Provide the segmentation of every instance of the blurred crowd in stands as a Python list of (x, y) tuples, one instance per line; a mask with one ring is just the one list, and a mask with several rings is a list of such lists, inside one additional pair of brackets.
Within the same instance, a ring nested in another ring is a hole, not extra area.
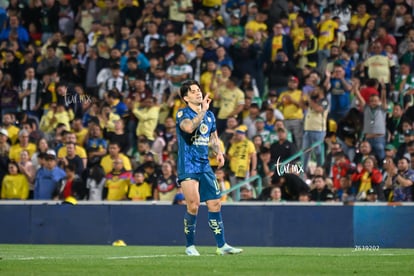
[[(159, 200), (182, 204), (185, 200), (176, 179), (176, 112), (185, 105), (178, 94), (182, 81), (192, 78), (200, 82), (203, 91), (214, 101), (210, 106), (216, 117), (217, 128), (226, 160), (224, 168), (218, 168), (214, 155), (209, 158), (223, 192), (257, 174), (262, 180), (264, 190), (257, 190), (257, 179), (240, 188), (241, 200), (347, 202), (362, 201), (413, 202), (414, 162), (414, 32), (414, 1), (408, 0), (170, 0), (1, 0), (0, 5), (0, 167), (1, 199), (70, 200)], [(223, 195), (223, 201), (233, 201), (235, 192)]]

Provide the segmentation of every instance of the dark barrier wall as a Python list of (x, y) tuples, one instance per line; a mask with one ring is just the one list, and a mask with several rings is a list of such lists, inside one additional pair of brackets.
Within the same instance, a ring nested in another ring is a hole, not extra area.
[[(246, 246), (340, 247), (369, 246), (414, 248), (414, 206), (393, 207), (389, 206), (301, 206), (269, 205), (265, 206), (227, 205), (222, 207), (226, 234), (229, 243)], [(48, 205), (0, 205), (0, 243), (68, 244), (109, 244), (118, 239), (122, 239), (129, 245), (184, 245), (183, 224), (185, 206), (152, 205)], [(207, 224), (207, 209), (202, 205), (197, 224), (196, 243), (200, 245), (215, 245), (214, 238)]]
[(354, 235), (355, 245), (360, 246), (363, 246), (385, 248), (389, 247), (400, 248), (414, 248), (414, 207), (402, 206), (380, 206), (376, 207), (372, 206), (354, 206), (354, 229), (356, 229)]

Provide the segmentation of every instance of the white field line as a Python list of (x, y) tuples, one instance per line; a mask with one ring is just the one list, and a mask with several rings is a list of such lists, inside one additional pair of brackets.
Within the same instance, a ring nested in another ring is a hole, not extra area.
[[(83, 259), (84, 257), (88, 257), (91, 259), (97, 259), (120, 260), (133, 259), (156, 258), (181, 257), (189, 257), (184, 254), (166, 255), (168, 254), (156, 254), (154, 255), (147, 255), (125, 256), (98, 257), (90, 256), (66, 256), (62, 257), (54, 256), (11, 256), (5, 257), (0, 255), (0, 260), (7, 261), (21, 261), (44, 260), (52, 260), (75, 259)], [(353, 253), (337, 254), (315, 254), (316, 256), (323, 257), (351, 257), (360, 255), (364, 252), (358, 251), (354, 251)], [(393, 253), (377, 253), (379, 252), (373, 253), (369, 254), (362, 254), (362, 255), (379, 256), (413, 256), (414, 254), (407, 254), (401, 253), (403, 254)], [(201, 257), (209, 256), (208, 257), (214, 256), (218, 256), (214, 254), (204, 254)], [(303, 255), (288, 254), (284, 256), (307, 256)]]
[[(162, 255), (148, 255), (126, 256), (117, 256), (107, 257), (81, 256), (65, 256), (63, 257), (55, 256), (10, 256), (4, 257), (0, 255), (0, 260), (7, 261), (21, 261), (44, 260), (53, 260), (74, 259), (83, 259), (84, 257), (88, 257), (91, 259), (104, 259), (113, 260), (132, 259), (151, 258), (155, 258), (178, 257), (186, 257), (188, 256), (184, 254), (180, 255), (168, 255), (164, 254)], [(215, 256), (217, 255), (211, 254), (205, 254), (202, 256)]]
[[(105, 259), (113, 259), (111, 260), (120, 259), (134, 259), (147, 258), (172, 257), (190, 257), (182, 253), (182, 255), (147, 255), (129, 256), (122, 256), (108, 257)], [(208, 256), (218, 256), (214, 254), (204, 254), (202, 255), (203, 257)]]
[[(324, 254), (318, 253), (317, 256), (324, 257), (346, 257), (363, 255), (368, 256), (414, 256), (414, 254), (398, 253), (383, 253), (368, 251), (351, 251), (351, 253), (337, 254)], [(297, 256), (305, 256), (303, 255), (294, 255)]]
[(40, 260), (49, 260), (64, 259), (68, 259), (66, 258), (61, 257), (43, 256), (39, 256), (25, 257), (15, 256), (11, 256), (9, 257), (2, 257), (2, 260), (12, 260), (23, 261)]
[(112, 259), (110, 260), (121, 259), (132, 259), (147, 258), (151, 258), (174, 257), (180, 257), (184, 255), (139, 255), (137, 256), (122, 256), (108, 257), (105, 259)]

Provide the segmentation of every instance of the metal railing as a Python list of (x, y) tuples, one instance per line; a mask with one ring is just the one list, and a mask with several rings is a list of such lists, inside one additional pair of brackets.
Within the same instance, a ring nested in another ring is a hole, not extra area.
[[(233, 200), (236, 201), (240, 201), (240, 188), (247, 184), (249, 184), (252, 182), (257, 181), (256, 190), (256, 195), (260, 195), (263, 189), (262, 182), (262, 177), (258, 175), (256, 175), (240, 182), (233, 186), (229, 189), (224, 191), (222, 191), (222, 195), (229, 194), (235, 191), (235, 193), (233, 196)], [(302, 163), (303, 165), (304, 159), (304, 153), (310, 151), (315, 148), (319, 146), (321, 146), (321, 162), (324, 163), (324, 140), (313, 143), (309, 148), (300, 151), (293, 155), (288, 158), (279, 164), (279, 166), (283, 167), (294, 160), (298, 159), (300, 157)]]
[(312, 144), (309, 148), (302, 150), (291, 156), (279, 164), (282, 168), (283, 167), (294, 160), (298, 159), (300, 156), (301, 163), (304, 164), (304, 153), (310, 151), (319, 146), (321, 146), (321, 162), (323, 165), (325, 156), (324, 153), (324, 140), (320, 141), (319, 141)]
[(257, 181), (256, 194), (259, 195), (262, 191), (262, 178), (260, 175), (256, 175), (240, 182), (233, 186), (229, 189), (224, 191), (222, 191), (222, 195), (228, 194), (233, 192), (234, 190), (235, 192), (233, 199), (235, 201), (240, 201), (240, 189), (241, 187), (254, 181)]

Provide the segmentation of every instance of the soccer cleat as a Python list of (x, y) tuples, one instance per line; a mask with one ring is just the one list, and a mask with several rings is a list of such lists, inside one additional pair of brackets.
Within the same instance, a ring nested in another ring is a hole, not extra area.
[(243, 249), (237, 248), (235, 248), (231, 246), (226, 243), (225, 245), (220, 248), (217, 248), (216, 253), (217, 255), (234, 254), (239, 254), (243, 252)]
[(186, 247), (185, 253), (189, 256), (200, 256), (199, 252), (197, 250), (193, 244), (192, 246)]

